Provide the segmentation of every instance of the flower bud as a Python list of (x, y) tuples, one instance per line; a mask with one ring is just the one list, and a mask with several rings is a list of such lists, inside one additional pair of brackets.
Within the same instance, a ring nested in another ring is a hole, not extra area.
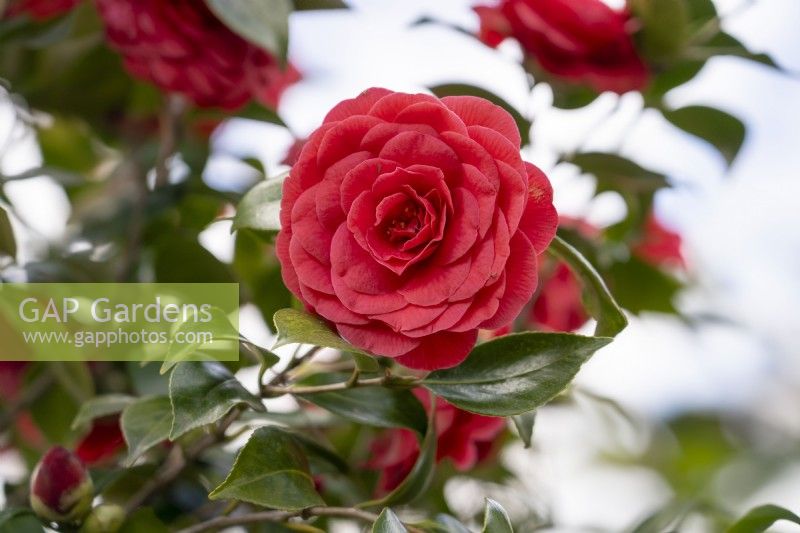
[(30, 503), (32, 508), (41, 519), (51, 522), (68, 523), (80, 522), (90, 510), (93, 497), (93, 484), (84, 465), (79, 458), (61, 446), (50, 449), (42, 458), (35, 468), (31, 477)]
[(112, 504), (103, 504), (93, 508), (80, 529), (80, 533), (116, 533), (122, 525), (125, 519), (125, 512), (123, 508), (118, 505)]

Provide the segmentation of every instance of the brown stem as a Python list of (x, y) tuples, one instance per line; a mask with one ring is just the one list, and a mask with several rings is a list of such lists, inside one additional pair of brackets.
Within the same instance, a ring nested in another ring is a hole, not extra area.
[(217, 530), (229, 527), (266, 522), (282, 522), (295, 517), (328, 517), (349, 518), (373, 523), (378, 518), (376, 514), (352, 508), (334, 507), (313, 507), (302, 511), (266, 511), (234, 516), (223, 516), (180, 530), (176, 533), (200, 533), (210, 530)]
[(374, 378), (353, 380), (344, 382), (314, 386), (302, 386), (282, 387), (270, 385), (264, 385), (262, 388), (262, 394), (272, 396), (277, 396), (287, 394), (292, 394), (299, 395), (341, 391), (351, 388), (358, 387), (383, 386), (392, 386), (406, 388), (412, 387), (417, 384), (417, 379), (411, 380), (406, 380), (390, 376)]
[(162, 187), (168, 185), (170, 172), (169, 165), (169, 159), (176, 152), (182, 132), (182, 118), (186, 108), (186, 101), (179, 95), (172, 94), (167, 97), (164, 108), (160, 118), (160, 142), (157, 160), (155, 167), (155, 188)]

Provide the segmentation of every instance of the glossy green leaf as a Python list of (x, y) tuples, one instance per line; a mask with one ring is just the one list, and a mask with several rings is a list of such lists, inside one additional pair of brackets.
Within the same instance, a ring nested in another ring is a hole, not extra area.
[(132, 513), (127, 519), (121, 528), (117, 533), (168, 533), (169, 529), (164, 523), (159, 520), (151, 508), (140, 508)]
[(289, 30), (288, 18), (293, 6), (289, 0), (204, 0), (208, 6), (229, 28), (242, 37), (269, 52), (281, 60), (285, 60), (288, 48)]
[(519, 130), (523, 146), (529, 144), (530, 140), (530, 132), (532, 125), (531, 121), (524, 117), (521, 112), (505, 100), (485, 89), (467, 84), (443, 84), (429, 88), (438, 97), (461, 95), (475, 96), (483, 98), (505, 109), (513, 118), (516, 123)]
[(387, 507), (380, 514), (378, 518), (374, 523), (372, 527), (372, 533), (402, 533), (407, 532), (407, 529), (393, 511)]
[(357, 507), (367, 507), (378, 506), (387, 507), (392, 505), (408, 503), (423, 495), (433, 479), (435, 469), (437, 448), (437, 435), (435, 419), (433, 415), (436, 411), (432, 410), (429, 414), (427, 432), (420, 445), (420, 452), (412, 469), (403, 481), (387, 495), (379, 499), (366, 502), (358, 505)]
[(594, 352), (611, 342), (611, 338), (597, 337), (586, 337), (572, 334), (528, 332), (503, 336), (477, 346), (458, 367), (431, 372), (422, 382), (424, 386), (456, 406), (471, 412), (492, 416), (507, 416), (521, 414), (537, 408), (546, 403), (566, 388), (583, 364)]
[(280, 207), (283, 185), (288, 173), (260, 182), (247, 192), (240, 202), (233, 220), (233, 230), (245, 228), (261, 232), (276, 233), (280, 230)]
[(275, 257), (274, 251), (271, 245), (267, 244), (252, 231), (242, 229), (237, 232), (234, 251), (233, 268), (240, 281), (244, 301), (250, 301), (257, 306), (265, 321), (269, 323), (271, 318), (278, 310), (290, 307), (292, 302), (292, 296), (282, 280), (280, 266)]
[[(338, 415), (358, 423), (378, 427), (405, 427), (424, 435), (426, 431), (427, 421), (425, 410), (417, 398), (408, 390), (389, 389), (377, 387), (356, 387), (338, 391), (301, 395), (304, 399)], [(303, 381), (303, 385), (318, 385), (346, 381), (347, 375), (317, 374)]]
[(128, 447), (128, 456), (125, 462), (126, 466), (132, 465), (141, 455), (154, 446), (168, 439), (172, 425), (172, 409), (169, 398), (165, 396), (154, 396), (139, 399), (129, 405), (122, 411), (121, 424), (123, 434)]
[(704, 140), (716, 148), (730, 165), (735, 159), (745, 139), (746, 129), (742, 121), (727, 113), (714, 108), (703, 106), (689, 106), (674, 110), (664, 110), (663, 113), (665, 118), (674, 125), (688, 133)]
[(4, 208), (0, 207), (0, 253), (14, 258), (16, 257), (17, 249), (16, 241), (10, 219), (8, 213)]
[(305, 10), (318, 10), (341, 9), (348, 9), (347, 4), (341, 0), (293, 0), (294, 9), (298, 11)]
[(637, 314), (644, 311), (652, 311), (675, 314), (676, 310), (673, 304), (673, 300), (682, 286), (679, 280), (648, 263), (632, 256), (626, 261), (613, 263), (606, 271), (606, 276), (610, 289), (621, 306), (633, 313)]
[(512, 420), (517, 430), (519, 436), (523, 443), (525, 448), (530, 448), (532, 444), (533, 433), (535, 424), (536, 414), (536, 410), (512, 416)]
[(177, 365), (171, 374), (169, 391), (173, 415), (173, 421), (169, 439), (174, 440), (189, 431), (215, 422), (224, 416), (233, 408), (240, 405), (245, 405), (257, 411), (265, 411), (263, 404), (258, 398), (249, 393), (237, 379), (221, 364), (214, 362), (185, 362)]
[(81, 405), (80, 409), (73, 421), (71, 427), (74, 430), (80, 429), (88, 427), (93, 420), (122, 412), (121, 411), (136, 399), (128, 395), (116, 394), (109, 394), (91, 398)]
[(436, 523), (438, 526), (435, 531), (443, 531), (447, 533), (471, 533), (467, 527), (451, 515), (445, 514), (438, 514), (436, 517)]
[(800, 516), (789, 510), (775, 505), (763, 505), (750, 510), (747, 514), (730, 526), (726, 533), (761, 533), (766, 531), (774, 524), (779, 521), (787, 521), (800, 525)]
[(274, 427), (263, 427), (256, 430), (238, 455), (232, 469), (225, 480), (208, 495), (211, 500), (230, 499), (243, 501), (261, 506), (286, 510), (296, 510), (325, 504), (314, 488), (314, 482), (310, 474), (307, 460), (300, 446), (291, 434)]
[(497, 502), (489, 498), (486, 498), (486, 505), (484, 515), (484, 521), (482, 533), (513, 533), (513, 528), (508, 515), (504, 508)]
[(330, 329), (326, 323), (320, 319), (307, 313), (293, 309), (282, 309), (275, 313), (274, 322), (277, 333), (277, 339), (273, 348), (295, 343), (301, 343), (336, 349), (351, 353), (355, 353), (370, 356), (367, 352), (360, 350), (343, 339)]
[(39, 520), (30, 509), (24, 508), (11, 508), (0, 510), (0, 533), (44, 533), (44, 528)]
[(646, 169), (630, 160), (615, 154), (596, 152), (586, 152), (572, 155), (567, 161), (577, 166), (583, 173), (592, 174), (597, 180), (597, 192), (614, 191), (628, 193), (652, 192), (669, 185), (665, 175)]
[[(223, 310), (217, 307), (211, 307), (209, 311), (211, 318), (208, 322), (197, 322), (193, 320), (188, 320), (181, 323), (171, 332), (170, 344), (159, 372), (163, 374), (181, 361), (204, 359), (213, 359), (213, 352), (221, 349), (228, 350), (233, 350), (240, 339), (239, 333)], [(192, 343), (175, 341), (176, 336), (180, 334), (187, 339), (189, 333), (197, 333), (197, 342)], [(202, 340), (206, 334), (212, 334), (213, 341), (209, 343)]]
[(628, 322), (623, 312), (609, 291), (603, 280), (592, 265), (572, 246), (556, 235), (552, 242), (549, 251), (568, 264), (570, 268), (582, 282), (588, 297), (587, 305), (590, 313), (597, 321), (595, 335), (602, 337), (614, 337), (627, 326)]

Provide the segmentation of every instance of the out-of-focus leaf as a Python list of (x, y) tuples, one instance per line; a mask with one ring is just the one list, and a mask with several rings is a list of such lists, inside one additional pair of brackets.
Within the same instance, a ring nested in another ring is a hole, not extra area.
[(157, 281), (163, 283), (232, 283), (234, 280), (227, 266), (221, 262), (192, 236), (172, 233), (163, 237), (155, 248), (155, 272)]
[(402, 533), (407, 532), (406, 528), (393, 511), (387, 507), (380, 514), (378, 518), (374, 523), (372, 527), (372, 533)]
[(130, 466), (143, 454), (152, 447), (168, 439), (172, 425), (173, 414), (169, 398), (165, 396), (153, 396), (139, 399), (129, 405), (123, 410), (121, 418), (121, 428), (128, 447), (128, 456), (125, 462), (126, 466)]
[(630, 160), (614, 154), (598, 152), (586, 152), (572, 155), (567, 161), (577, 166), (582, 172), (594, 175), (597, 180), (597, 192), (612, 191), (622, 191), (627, 193), (652, 192), (669, 185), (665, 175), (644, 168)]
[(535, 409), (548, 402), (567, 387), (583, 364), (597, 350), (610, 343), (612, 339), (603, 337), (587, 337), (563, 333), (526, 332), (508, 335), (478, 345), (461, 364), (453, 368), (434, 371), (421, 382), (424, 386), (458, 407), (471, 412), (492, 416), (507, 416), (521, 414)]
[(704, 60), (716, 56), (724, 55), (738, 57), (759, 63), (782, 71), (782, 69), (769, 54), (755, 52), (751, 51), (740, 41), (728, 33), (720, 31), (709, 40), (701, 45), (693, 47), (687, 51), (687, 55), (695, 59)]
[(637, 36), (641, 40), (642, 49), (647, 57), (657, 60), (674, 57), (685, 44), (688, 36), (689, 14), (684, 0), (631, 0), (627, 3), (643, 26)]
[(484, 515), (484, 523), (482, 533), (513, 533), (513, 528), (507, 513), (503, 507), (498, 502), (486, 497), (486, 505)]
[(422, 495), (430, 484), (433, 478), (436, 460), (437, 440), (436, 422), (434, 415), (435, 411), (431, 410), (429, 415), (427, 431), (420, 445), (420, 452), (412, 469), (403, 481), (393, 490), (382, 498), (359, 504), (358, 507), (366, 507), (379, 506), (386, 507), (397, 504), (403, 504), (411, 501)]
[(154, 512), (151, 508), (142, 508), (133, 512), (126, 520), (120, 530), (116, 533), (169, 533), (169, 528), (157, 518)]
[(341, 9), (348, 9), (347, 4), (341, 0), (293, 0), (294, 9), (298, 11), (305, 10), (318, 10)]
[[(206, 322), (197, 322), (193, 320), (187, 320), (179, 324), (171, 333), (170, 343), (161, 366), (160, 371), (163, 375), (179, 362), (191, 360), (213, 360), (214, 351), (224, 350), (230, 353), (238, 350), (237, 346), (240, 338), (239, 333), (225, 312), (217, 307), (211, 307), (209, 311), (211, 320)], [(176, 341), (179, 335), (184, 339), (194, 337), (198, 340), (192, 343)], [(213, 340), (208, 343), (204, 337), (210, 333)]]
[(71, 437), (71, 422), (76, 415), (81, 404), (93, 394), (94, 386), (86, 362), (49, 362), (43, 370), (52, 374), (55, 382), (30, 406), (30, 412), (36, 424), (51, 443), (59, 443), (68, 442)]
[[(301, 396), (306, 400), (343, 417), (359, 423), (377, 427), (405, 427), (425, 435), (427, 423), (425, 409), (416, 397), (408, 390), (387, 389), (382, 387), (355, 387), (332, 392), (317, 393)], [(317, 374), (303, 381), (302, 385), (319, 385), (346, 381), (346, 376), (331, 374)]]
[(717, 16), (717, 10), (712, 0), (685, 0), (689, 20), (696, 26), (707, 22), (713, 19)]
[(590, 87), (586, 86), (564, 83), (554, 80), (548, 82), (551, 87), (553, 92), (553, 106), (560, 109), (569, 110), (579, 109), (588, 106), (597, 99), (599, 93)]
[(285, 60), (288, 48), (289, 28), (288, 19), (293, 7), (290, 0), (204, 0), (208, 6), (229, 28), (242, 37), (269, 52), (281, 60)]
[(314, 488), (314, 482), (309, 471), (307, 459), (292, 435), (275, 427), (263, 427), (256, 430), (239, 453), (232, 469), (225, 480), (208, 495), (211, 500), (224, 499), (234, 499), (262, 506), (286, 510), (295, 510), (325, 504)]
[(440, 514), (436, 516), (436, 525), (439, 526), (430, 530), (438, 532), (440, 531), (448, 533), (471, 533), (467, 527), (451, 515), (445, 514)]
[(512, 416), (512, 420), (516, 428), (520, 438), (523, 442), (525, 448), (529, 448), (531, 447), (536, 416), (536, 411), (534, 410), (521, 414)]
[(15, 259), (17, 251), (16, 240), (13, 231), (10, 219), (6, 210), (0, 207), (0, 254), (5, 254)]
[(663, 113), (665, 118), (674, 125), (688, 133), (704, 140), (716, 148), (730, 165), (735, 159), (745, 139), (746, 129), (741, 120), (725, 112), (714, 108), (703, 106), (689, 106), (674, 110), (664, 110)]
[(249, 393), (237, 379), (222, 364), (211, 362), (185, 362), (177, 365), (171, 374), (170, 383), (170, 399), (172, 406), (173, 420), (169, 439), (174, 440), (189, 431), (215, 422), (224, 416), (233, 408), (239, 405), (246, 405), (257, 411), (265, 411), (264, 406), (258, 398)]
[(662, 533), (666, 531), (674, 531), (675, 524), (681, 521), (692, 509), (696, 502), (679, 500), (670, 503), (661, 509), (657, 510), (631, 529), (629, 533)]
[(292, 300), (291, 294), (284, 284), (281, 275), (280, 266), (274, 255), (270, 245), (265, 243), (250, 231), (246, 230), (237, 231), (234, 251), (233, 270), (242, 283), (243, 299), (252, 301), (259, 309), (266, 322), (272, 327), (270, 320), (278, 310), (290, 307)]
[(55, 117), (50, 124), (37, 130), (37, 135), (45, 165), (65, 171), (86, 174), (92, 171), (99, 162), (100, 154), (97, 140), (93, 138), (89, 126), (78, 119)]
[(78, 413), (73, 420), (71, 428), (75, 430), (88, 427), (93, 420), (121, 412), (131, 403), (136, 399), (132, 397), (120, 394), (109, 394), (92, 398), (82, 404)]
[(530, 132), (532, 125), (531, 121), (526, 118), (514, 107), (508, 102), (491, 92), (482, 88), (466, 84), (443, 84), (429, 88), (438, 97), (461, 95), (477, 96), (488, 100), (506, 110), (514, 119), (518, 127), (522, 141), (523, 146), (529, 144), (530, 140)]
[(269, 233), (277, 233), (280, 229), (280, 206), (282, 194), (283, 183), (289, 173), (260, 182), (247, 192), (240, 202), (233, 220), (233, 231), (244, 228)]
[(636, 257), (632, 257), (626, 261), (613, 263), (605, 272), (610, 287), (619, 304), (626, 309), (637, 314), (643, 311), (653, 311), (667, 313), (676, 313), (673, 300), (682, 285), (677, 279)]
[(44, 529), (41, 523), (31, 510), (26, 508), (8, 508), (0, 511), (0, 533), (44, 533)]
[(282, 309), (274, 314), (274, 321), (277, 333), (277, 337), (274, 348), (294, 343), (301, 343), (336, 349), (351, 353), (361, 354), (367, 356), (371, 355), (347, 342), (330, 329), (322, 320), (307, 313), (293, 309)]
[(587, 306), (590, 313), (597, 321), (595, 335), (603, 337), (609, 336), (614, 337), (625, 328), (628, 322), (623, 312), (609, 291), (601, 277), (590, 263), (573, 247), (557, 236), (553, 240), (549, 249), (556, 256), (567, 263), (570, 268), (583, 283), (588, 297)]
[(789, 510), (775, 505), (762, 505), (751, 510), (745, 515), (728, 528), (727, 533), (761, 533), (767, 531), (768, 528), (778, 521), (788, 521), (800, 525), (800, 516)]

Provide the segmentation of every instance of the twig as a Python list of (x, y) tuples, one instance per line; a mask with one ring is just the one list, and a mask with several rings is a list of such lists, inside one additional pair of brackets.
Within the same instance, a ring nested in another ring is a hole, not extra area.
[(169, 161), (177, 149), (180, 138), (182, 135), (182, 118), (186, 108), (186, 102), (180, 95), (172, 94), (167, 97), (163, 111), (160, 118), (160, 142), (157, 160), (155, 167), (155, 188), (162, 187), (168, 185), (170, 172), (169, 165)]
[(313, 507), (302, 511), (266, 511), (234, 516), (223, 516), (180, 530), (176, 533), (200, 533), (210, 530), (217, 530), (229, 527), (266, 522), (282, 522), (295, 517), (307, 518), (312, 517), (328, 517), (349, 518), (373, 523), (378, 518), (376, 514), (352, 508), (334, 507)]
[(416, 385), (418, 381), (416, 378), (402, 378), (389, 376), (374, 378), (350, 380), (344, 382), (312, 386), (300, 386), (284, 387), (269, 385), (262, 386), (262, 394), (273, 396), (278, 396), (286, 394), (305, 395), (310, 394), (341, 391), (351, 388), (360, 387), (383, 386), (403, 388), (410, 388)]

